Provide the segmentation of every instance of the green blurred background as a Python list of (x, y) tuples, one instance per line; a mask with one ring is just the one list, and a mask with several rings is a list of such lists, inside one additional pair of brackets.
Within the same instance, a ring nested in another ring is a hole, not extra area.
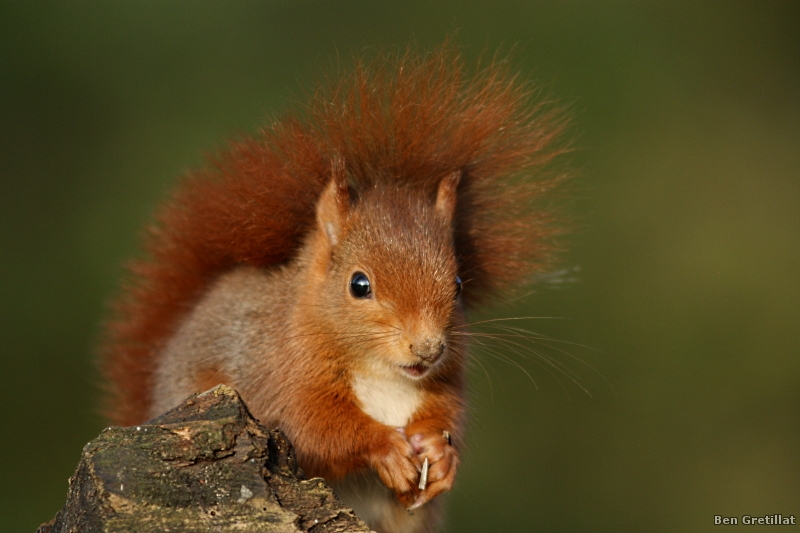
[(454, 31), (469, 63), (484, 49), (514, 48), (517, 67), (572, 107), (579, 150), (571, 159), (583, 174), (570, 210), (582, 225), (563, 261), (573, 282), (539, 288), (527, 298), (476, 317), (530, 315), (566, 318), (528, 321), (525, 327), (576, 345), (551, 344), (569, 353), (542, 346), (546, 354), (576, 370), (579, 385), (529, 359), (507, 353), (532, 376), (483, 352), (473, 374), (471, 432), (460, 477), (451, 496), (448, 531), (712, 531), (713, 515), (800, 514), (800, 45), (800, 6), (795, 2), (435, 2), (57, 1), (0, 4), (0, 475), (0, 531), (32, 531), (61, 507), (82, 446), (102, 429), (92, 351), (107, 301), (115, 291), (124, 260), (136, 254), (140, 229), (177, 177), (235, 134), (252, 130), (299, 99), (322, 69), (369, 46), (401, 45), (414, 38), (427, 49)]

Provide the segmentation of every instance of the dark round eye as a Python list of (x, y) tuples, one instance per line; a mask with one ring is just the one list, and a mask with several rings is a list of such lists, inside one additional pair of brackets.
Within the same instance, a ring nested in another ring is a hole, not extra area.
[(457, 296), (461, 293), (462, 287), (462, 281), (460, 277), (456, 276), (455, 282), (456, 286), (456, 291), (455, 296)]
[(372, 296), (370, 281), (364, 273), (360, 272), (355, 272), (352, 277), (350, 283), (350, 291), (353, 297), (358, 298), (368, 298)]

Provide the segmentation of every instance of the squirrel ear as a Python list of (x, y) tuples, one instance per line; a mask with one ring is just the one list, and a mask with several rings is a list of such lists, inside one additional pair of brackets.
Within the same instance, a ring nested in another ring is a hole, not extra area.
[(450, 223), (453, 219), (455, 212), (457, 196), (456, 191), (457, 187), (462, 175), (461, 171), (457, 170), (444, 177), (439, 183), (436, 202), (436, 211)]
[(340, 242), (343, 224), (349, 209), (349, 191), (345, 173), (345, 164), (343, 159), (337, 156), (332, 161), (331, 179), (319, 199), (316, 210), (316, 216), (319, 228), (327, 237), (332, 248)]

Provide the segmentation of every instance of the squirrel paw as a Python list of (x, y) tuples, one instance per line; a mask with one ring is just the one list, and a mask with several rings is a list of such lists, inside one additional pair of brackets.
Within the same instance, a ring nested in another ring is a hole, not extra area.
[(409, 441), (420, 460), (427, 458), (429, 463), (426, 485), (412, 505), (407, 509), (412, 510), (420, 507), (438, 495), (451, 489), (453, 485), (459, 461), (459, 456), (457, 451), (452, 445), (448, 435), (439, 433), (435, 434), (426, 434), (418, 433), (410, 437)]
[(421, 468), (421, 462), (410, 443), (406, 440), (402, 434), (394, 430), (388, 430), (386, 434), (385, 441), (370, 453), (370, 464), (387, 487), (396, 493), (401, 502), (414, 502), (413, 492), (418, 482)]

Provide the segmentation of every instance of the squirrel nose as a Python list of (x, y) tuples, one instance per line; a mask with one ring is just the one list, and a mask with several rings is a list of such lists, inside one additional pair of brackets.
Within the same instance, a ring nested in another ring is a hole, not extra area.
[(429, 363), (433, 363), (437, 361), (444, 351), (445, 344), (442, 338), (427, 338), (410, 345), (410, 348), (413, 353), (421, 359)]

